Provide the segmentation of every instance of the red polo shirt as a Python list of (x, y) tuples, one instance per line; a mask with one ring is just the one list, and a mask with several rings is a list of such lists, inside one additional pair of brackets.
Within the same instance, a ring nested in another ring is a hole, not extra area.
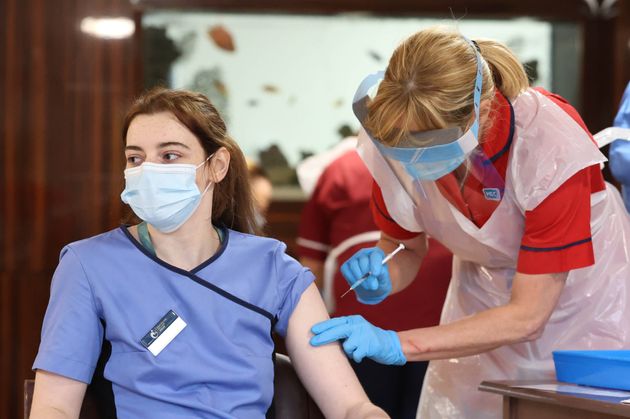
[[(525, 213), (525, 229), (518, 258), (517, 271), (526, 274), (540, 274), (562, 272), (589, 266), (595, 263), (591, 240), (590, 221), (591, 206), (590, 194), (606, 189), (599, 165), (594, 165), (578, 172), (563, 184), (534, 209)], [(494, 122), (484, 135), (481, 146), (501, 177), (505, 178), (514, 128), (514, 112), (510, 103), (502, 94), (497, 93), (491, 111)], [(498, 205), (496, 201), (486, 200), (481, 190), (483, 186), (470, 175), (461, 191), (453, 174), (441, 178), (436, 182), (443, 196), (480, 228), (488, 220)], [(408, 232), (396, 224), (387, 211), (380, 188), (373, 183), (372, 211), (375, 222), (383, 232), (401, 240), (414, 237), (416, 233)], [(538, 91), (546, 96), (560, 107), (588, 133), (586, 126), (575, 109), (559, 96), (539, 88)]]

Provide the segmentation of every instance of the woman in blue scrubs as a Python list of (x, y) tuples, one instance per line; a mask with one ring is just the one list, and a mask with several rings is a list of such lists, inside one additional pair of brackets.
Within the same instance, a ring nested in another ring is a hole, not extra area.
[(285, 254), (285, 246), (276, 240), (254, 236), (255, 226), (245, 160), (238, 146), (227, 134), (224, 122), (205, 96), (187, 91), (151, 90), (136, 101), (125, 118), (123, 133), (127, 163), (125, 173), (126, 186), (121, 197), (143, 221), (137, 225), (123, 227), (65, 246), (52, 282), (51, 295), (43, 325), (40, 348), (33, 367), (37, 372), (31, 418), (77, 418), (86, 389), (100, 360), (112, 391), (117, 415), (126, 418), (264, 418), (273, 398), (273, 330), (285, 337), (289, 353), (302, 381), (327, 417), (387, 417), (369, 402), (339, 347), (311, 348), (309, 326), (328, 317), (310, 272)]

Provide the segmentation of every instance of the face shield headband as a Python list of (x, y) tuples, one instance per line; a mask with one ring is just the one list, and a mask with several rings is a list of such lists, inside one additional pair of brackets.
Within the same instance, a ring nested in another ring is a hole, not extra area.
[[(482, 86), (482, 72), (483, 60), (474, 44), (467, 39), (476, 54), (477, 64), (475, 83), (473, 94), (473, 101), (475, 116), (474, 122), (468, 130), (461, 136), (461, 128), (450, 128), (435, 130), (409, 133), (398, 147), (390, 147), (383, 144), (375, 138), (370, 131), (364, 128), (371, 139), (384, 156), (402, 163), (409, 174), (418, 180), (435, 180), (451, 172), (463, 163), (478, 146), (479, 116), (480, 101)], [(367, 76), (360, 85), (355, 94), (353, 102), (353, 110), (362, 125), (367, 117), (367, 104), (370, 99), (370, 94), (384, 78), (384, 72), (380, 71)], [(417, 145), (428, 143), (435, 145), (422, 147)], [(476, 158), (478, 164), (480, 159)]]

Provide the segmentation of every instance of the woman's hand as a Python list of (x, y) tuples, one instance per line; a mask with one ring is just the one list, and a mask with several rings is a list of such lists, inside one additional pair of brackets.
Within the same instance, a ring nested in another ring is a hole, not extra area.
[(379, 247), (372, 247), (360, 250), (356, 253), (341, 266), (341, 272), (350, 286), (361, 280), (366, 274), (370, 275), (354, 290), (358, 301), (364, 304), (377, 304), (384, 300), (392, 291), (392, 286), (387, 265), (382, 264), (385, 254)]
[(361, 362), (365, 356), (384, 365), (403, 365), (407, 362), (402, 350), (400, 340), (396, 332), (382, 329), (372, 325), (360, 315), (334, 318), (317, 324), (310, 328), (315, 335), (310, 341), (312, 346), (321, 346), (339, 340), (344, 340), (343, 348), (347, 356), (353, 358), (356, 363)]
[[(388, 295), (401, 291), (414, 280), (428, 248), (427, 236), (423, 232), (408, 240), (398, 240), (381, 231), (381, 237), (376, 247), (363, 249), (357, 252), (341, 266), (341, 271), (347, 282), (351, 286), (367, 273), (372, 273), (365, 281), (354, 290), (359, 301), (365, 304), (377, 304), (384, 300)], [(382, 265), (385, 255), (395, 250), (401, 242), (406, 247), (386, 264)]]

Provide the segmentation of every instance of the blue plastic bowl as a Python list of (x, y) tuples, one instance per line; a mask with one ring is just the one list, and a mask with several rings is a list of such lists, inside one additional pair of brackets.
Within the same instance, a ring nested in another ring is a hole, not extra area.
[(583, 350), (579, 351), (554, 351), (553, 356), (555, 367), (557, 380), (559, 381), (583, 385), (623, 390), (630, 390), (630, 350)]

